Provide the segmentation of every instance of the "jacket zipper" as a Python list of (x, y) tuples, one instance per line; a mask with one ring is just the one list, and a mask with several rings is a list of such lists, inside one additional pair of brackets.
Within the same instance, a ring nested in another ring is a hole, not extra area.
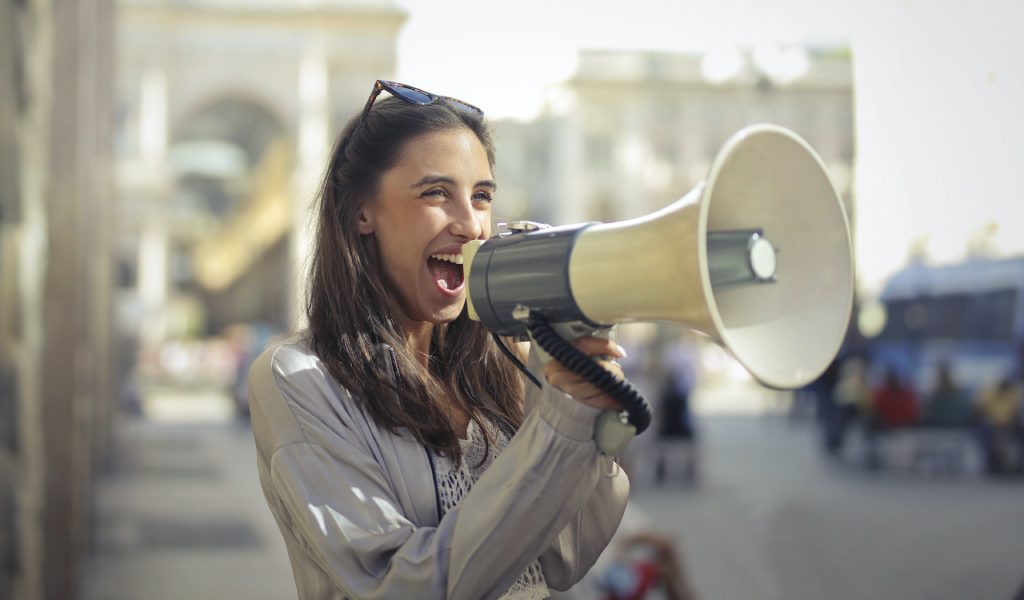
[(401, 390), (401, 381), (399, 367), (396, 354), (392, 347), (388, 346), (387, 348), (390, 356), (391, 364), (396, 385)]

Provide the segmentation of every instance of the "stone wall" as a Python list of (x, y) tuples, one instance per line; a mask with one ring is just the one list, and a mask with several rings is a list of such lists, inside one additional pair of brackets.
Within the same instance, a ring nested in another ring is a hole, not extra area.
[(94, 473), (105, 454), (113, 395), (111, 325), (112, 275), (109, 244), (114, 213), (110, 173), (113, 0), (0, 0), (0, 125), (0, 597), (21, 600), (76, 598), (79, 559), (88, 545)]

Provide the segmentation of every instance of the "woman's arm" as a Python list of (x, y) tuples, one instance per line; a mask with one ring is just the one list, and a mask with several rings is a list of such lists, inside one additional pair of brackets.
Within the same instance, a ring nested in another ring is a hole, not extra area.
[[(449, 511), (436, 527), (418, 527), (403, 512), (396, 488), (401, 482), (390, 481), (358, 421), (364, 418), (349, 398), (309, 398), (304, 396), (330, 393), (322, 372), (265, 356), (256, 362), (251, 373), (251, 400), (259, 451), (267, 451), (268, 473), (262, 485), (276, 517), (335, 587), (351, 598), (445, 597), (454, 598), (495, 598), (504, 593), (527, 566), (558, 539), (567, 525), (583, 523), (580, 514), (609, 469), (608, 459), (599, 455), (592, 440), (593, 423), (598, 411), (559, 394), (530, 413), (509, 445), (481, 477), (456, 509)], [(265, 423), (266, 407), (277, 407), (272, 423)], [(262, 433), (270, 430), (291, 432), (284, 436)], [(319, 413), (318, 407), (330, 407), (329, 418)]]
[[(602, 456), (602, 474), (592, 492), (581, 509), (577, 512), (544, 553), (539, 557), (547, 584), (551, 589), (566, 590), (576, 584), (591, 568), (617, 529), (625, 509), (629, 493), (629, 482), (625, 473), (611, 458)], [(563, 393), (546, 383), (543, 389), (538, 389), (534, 384), (526, 382), (525, 408), (528, 412), (539, 406), (556, 401)], [(529, 369), (543, 380), (544, 366), (536, 352), (531, 350), (528, 362)]]

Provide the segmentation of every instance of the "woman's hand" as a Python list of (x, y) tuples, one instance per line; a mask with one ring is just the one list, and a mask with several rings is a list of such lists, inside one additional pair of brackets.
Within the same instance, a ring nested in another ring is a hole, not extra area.
[[(609, 410), (622, 410), (622, 407), (609, 396), (568, 369), (556, 360), (550, 360), (544, 367), (545, 377), (550, 385), (568, 394), (581, 403), (597, 408)], [(603, 367), (620, 378), (624, 378), (621, 366), (613, 360), (607, 360), (606, 357), (625, 358), (625, 351), (616, 343), (606, 339), (589, 336), (585, 336), (572, 341), (573, 345), (587, 356), (603, 356), (598, 361)]]

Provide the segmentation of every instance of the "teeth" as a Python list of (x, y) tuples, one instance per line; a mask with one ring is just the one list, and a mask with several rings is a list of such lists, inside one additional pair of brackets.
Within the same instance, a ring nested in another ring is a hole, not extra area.
[(464, 260), (462, 254), (434, 254), (430, 256), (432, 258), (449, 262), (460, 265), (464, 264)]

